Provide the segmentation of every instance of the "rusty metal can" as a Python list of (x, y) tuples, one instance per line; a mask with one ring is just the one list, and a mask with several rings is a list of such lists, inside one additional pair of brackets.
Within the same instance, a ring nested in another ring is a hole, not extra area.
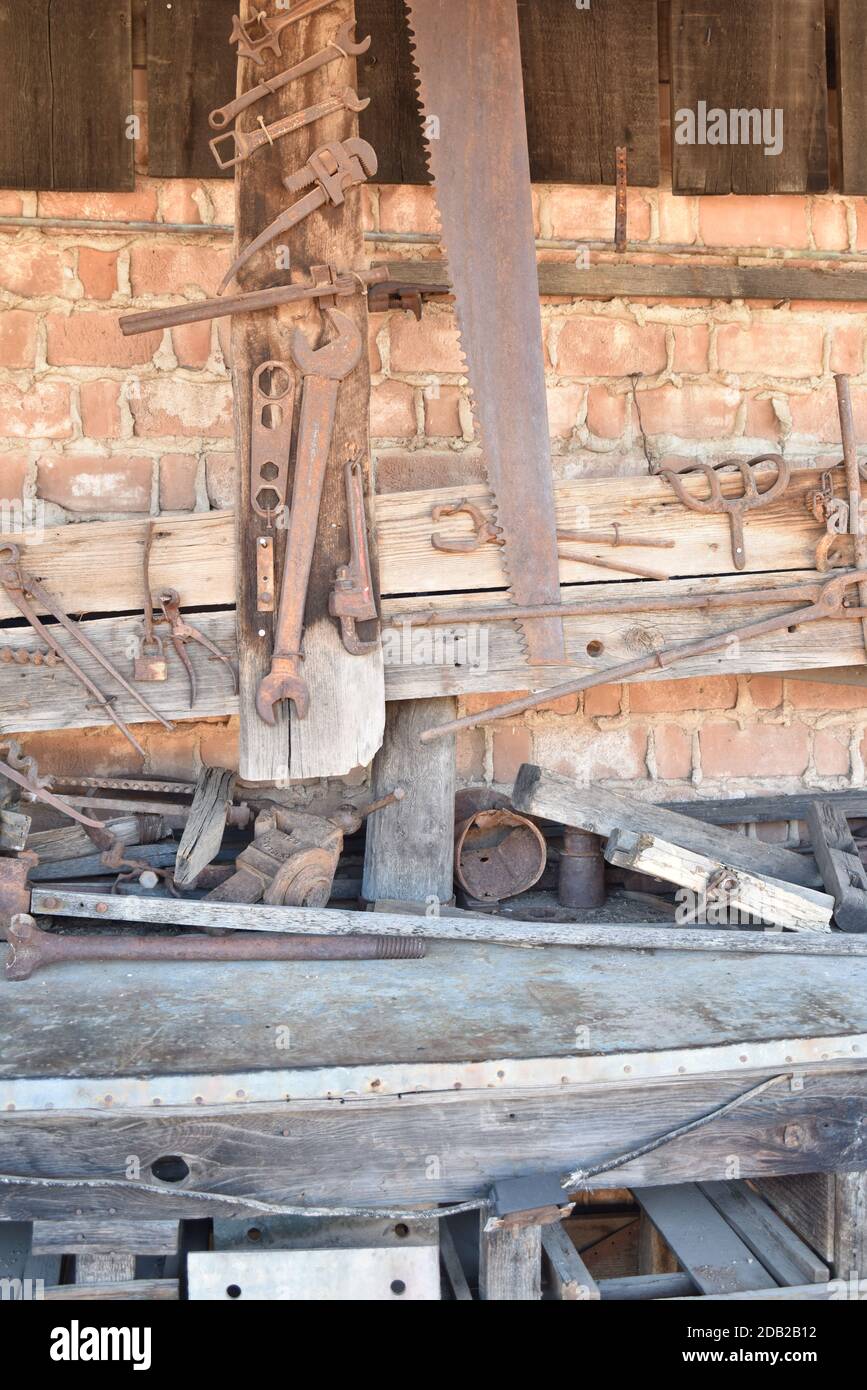
[(599, 836), (575, 829), (566, 829), (561, 853), (558, 889), (558, 901), (563, 907), (587, 910), (602, 907), (607, 899), (605, 880), (605, 865), (602, 840)]

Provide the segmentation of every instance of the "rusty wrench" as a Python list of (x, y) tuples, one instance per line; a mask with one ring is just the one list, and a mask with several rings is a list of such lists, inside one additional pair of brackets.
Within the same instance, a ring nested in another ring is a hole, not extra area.
[[(347, 87), (340, 93), (328, 97), (321, 102), (294, 113), (287, 115), (267, 126), (261, 118), (259, 127), (249, 132), (236, 129), (215, 137), (209, 142), (212, 153), (220, 170), (227, 170), (245, 161), (260, 148), (328, 116), (346, 110), (360, 112), (370, 104), (370, 99), (361, 99), (351, 87)], [(223, 160), (219, 147), (226, 141), (232, 142), (233, 157)]]
[(276, 724), (275, 706), (285, 698), (294, 702), (298, 718), (305, 718), (309, 710), (309, 689), (300, 674), (301, 646), (308, 587), (322, 495), (331, 446), (339, 386), (355, 369), (361, 358), (364, 340), (352, 319), (331, 306), (324, 311), (339, 337), (319, 349), (312, 349), (300, 329), (295, 332), (292, 343), (293, 358), (304, 379), (303, 397), (285, 561), (271, 669), (260, 683), (256, 706), (262, 720), (272, 726)]
[(226, 105), (211, 112), (209, 122), (213, 130), (223, 131), (238, 114), (269, 95), (339, 59), (362, 55), (369, 50), (372, 40), (370, 36), (359, 42), (354, 41), (355, 22), (351, 19), (342, 24), (327, 47), (316, 54), (271, 79), (267, 79)]
[(260, 16), (263, 33), (259, 38), (254, 36), (249, 25), (241, 20), (240, 16), (233, 16), (233, 29), (229, 42), (238, 44), (238, 57), (247, 57), (260, 66), (264, 63), (264, 53), (269, 50), (279, 55), (280, 49), (280, 34), (284, 28), (327, 7), (334, 0), (300, 0), (300, 3), (288, 12), (278, 16)]

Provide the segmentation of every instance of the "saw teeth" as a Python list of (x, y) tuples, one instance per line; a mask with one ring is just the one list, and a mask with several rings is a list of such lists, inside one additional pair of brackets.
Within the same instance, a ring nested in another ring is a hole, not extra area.
[[(458, 345), (469, 388), (469, 401), (476, 432), (482, 444), (482, 461), (484, 466), (484, 440), (478, 415), (469, 362), (464, 346), (461, 307), (459, 297), (455, 295), (454, 310), (458, 328)], [(416, 56), (417, 50), (416, 34), (413, 24), (413, 9), (411, 0), (406, 0), (405, 7), (407, 12), (413, 70), (419, 110), (425, 124), (431, 115), (425, 98), (423, 76)], [(498, 547), (507, 582), (507, 591), (511, 602), (517, 603), (510, 578), (508, 533), (499, 524), (499, 509), (497, 495), (485, 468), (494, 515), (494, 522), (505, 543)], [(425, 130), (422, 135), (426, 166), (431, 178), (435, 202), (437, 186), (431, 142)], [(526, 659), (529, 655), (529, 647), (523, 623), (516, 619), (514, 624), (522, 654)], [(440, 227), (440, 244), (448, 260), (448, 247), (443, 231), (441, 214), (437, 203), (437, 217)]]

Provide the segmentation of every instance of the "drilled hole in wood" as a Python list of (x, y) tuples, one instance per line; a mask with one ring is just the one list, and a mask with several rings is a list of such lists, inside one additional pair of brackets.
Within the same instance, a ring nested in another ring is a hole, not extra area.
[(586, 649), (589, 656), (593, 658), (597, 658), (603, 655), (604, 651), (604, 645), (601, 641), (595, 640), (589, 643)]
[(184, 1181), (189, 1175), (190, 1171), (189, 1166), (181, 1156), (174, 1155), (160, 1157), (151, 1164), (151, 1174), (160, 1181), (168, 1183), (178, 1183)]

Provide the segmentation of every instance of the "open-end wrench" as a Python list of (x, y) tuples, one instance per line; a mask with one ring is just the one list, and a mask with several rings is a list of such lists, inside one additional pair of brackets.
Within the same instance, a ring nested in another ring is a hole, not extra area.
[(322, 50), (271, 79), (267, 79), (223, 107), (210, 113), (209, 122), (213, 129), (223, 131), (238, 114), (271, 94), (296, 81), (341, 58), (348, 58), (364, 54), (370, 47), (372, 41), (370, 36), (359, 42), (355, 41), (355, 21), (350, 19), (340, 26), (331, 42)]
[[(319, 103), (285, 116), (267, 126), (261, 121), (259, 128), (252, 131), (240, 131), (236, 129), (215, 137), (209, 142), (212, 153), (219, 168), (224, 171), (245, 161), (260, 148), (328, 116), (346, 110), (360, 112), (370, 104), (370, 99), (361, 99), (350, 86), (341, 92), (328, 97)], [(224, 160), (220, 152), (220, 145), (230, 140), (233, 153), (231, 158)]]
[(282, 15), (274, 16), (262, 15), (258, 16), (264, 33), (257, 38), (251, 31), (251, 26), (243, 22), (239, 16), (233, 16), (233, 29), (229, 42), (239, 44), (238, 51), (239, 57), (248, 57), (260, 67), (264, 61), (264, 53), (269, 50), (279, 55), (280, 49), (280, 34), (284, 28), (325, 8), (332, 4), (334, 0), (299, 0), (299, 3)]
[(322, 494), (331, 447), (339, 385), (355, 370), (361, 358), (364, 340), (352, 319), (331, 306), (324, 311), (339, 337), (319, 349), (311, 348), (301, 329), (295, 331), (292, 343), (293, 358), (304, 379), (303, 396), (285, 561), (271, 669), (259, 685), (257, 708), (261, 719), (272, 727), (276, 722), (275, 706), (285, 698), (294, 702), (298, 718), (305, 718), (309, 710), (309, 689), (300, 674), (302, 637), (309, 579), (315, 544)]
[(347, 191), (374, 176), (378, 168), (377, 156), (371, 145), (362, 139), (353, 137), (344, 141), (328, 142), (317, 149), (298, 173), (283, 181), (288, 192), (299, 192), (308, 187), (312, 191), (279, 216), (252, 241), (243, 250), (230, 267), (220, 285), (218, 294), (222, 294), (243, 266), (260, 250), (277, 237), (286, 233), (316, 210), (329, 204), (335, 207), (342, 205)]

